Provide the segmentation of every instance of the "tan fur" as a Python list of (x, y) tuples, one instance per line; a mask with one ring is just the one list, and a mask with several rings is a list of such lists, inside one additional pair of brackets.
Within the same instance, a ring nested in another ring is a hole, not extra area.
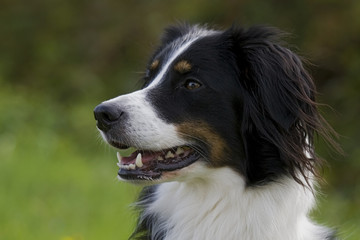
[(159, 60), (156, 60), (152, 62), (150, 66), (151, 71), (152, 70), (154, 70), (158, 67), (159, 63)]
[(189, 62), (185, 60), (183, 60), (179, 61), (176, 65), (175, 63), (174, 70), (182, 74), (190, 71), (192, 67), (190, 63)]
[(209, 147), (211, 156), (211, 158), (215, 164), (215, 166), (221, 166), (224, 161), (227, 146), (225, 142), (222, 137), (218, 134), (206, 123), (202, 121), (195, 121), (193, 122), (188, 122), (182, 123), (177, 125), (177, 130), (182, 137), (189, 138), (189, 140), (199, 140), (206, 143)]

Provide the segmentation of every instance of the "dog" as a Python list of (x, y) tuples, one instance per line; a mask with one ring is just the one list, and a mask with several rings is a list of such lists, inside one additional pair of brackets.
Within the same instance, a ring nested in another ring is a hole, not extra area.
[(315, 224), (307, 216), (315, 204), (315, 187), (319, 177), (318, 171), (321, 161), (314, 151), (313, 141), (314, 135), (321, 135), (329, 139), (329, 126), (319, 113), (315, 97), (316, 91), (313, 80), (303, 65), (303, 60), (283, 44), (281, 31), (268, 26), (255, 26), (247, 28), (233, 26), (225, 30), (217, 30), (201, 25), (180, 24), (168, 27), (162, 37), (160, 46), (150, 59), (143, 78), (143, 86), (140, 90), (105, 101), (95, 108), (94, 113), (98, 128), (105, 141), (120, 151), (133, 146), (133, 152), (127, 156), (117, 153), (119, 169), (118, 176), (121, 180), (144, 185), (137, 204), (139, 211), (138, 225), (129, 239), (174, 240), (234, 240), (336, 240), (334, 230)]

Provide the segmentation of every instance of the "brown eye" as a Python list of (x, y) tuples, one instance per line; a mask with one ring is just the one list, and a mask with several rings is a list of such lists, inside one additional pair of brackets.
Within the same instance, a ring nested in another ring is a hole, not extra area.
[(191, 80), (187, 80), (184, 85), (185, 88), (189, 90), (193, 90), (198, 88), (202, 86), (201, 85), (198, 81), (190, 79)]

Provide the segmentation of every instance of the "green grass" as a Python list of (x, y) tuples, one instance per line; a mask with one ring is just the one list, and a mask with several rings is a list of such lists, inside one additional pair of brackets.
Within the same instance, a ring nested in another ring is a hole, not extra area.
[[(79, 154), (69, 142), (60, 141), (53, 144), (54, 139), (45, 139), (44, 143), (49, 142), (48, 147), (42, 146), (38, 141), (29, 139), (17, 142), (7, 154), (6, 158), (0, 162), (0, 180), (1, 184), (0, 193), (0, 239), (125, 239), (130, 233), (134, 223), (134, 215), (130, 213), (128, 206), (134, 199), (137, 189), (127, 184), (120, 183), (116, 178), (117, 169), (115, 165), (116, 159), (115, 154), (108, 154), (98, 148), (100, 154)], [(39, 134), (27, 131), (26, 136), (35, 136)]]

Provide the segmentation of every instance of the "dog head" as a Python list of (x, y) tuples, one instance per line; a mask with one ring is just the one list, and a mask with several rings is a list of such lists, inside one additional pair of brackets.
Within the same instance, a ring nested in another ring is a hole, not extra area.
[(314, 97), (315, 88), (312, 79), (305, 70), (299, 57), (278, 43), (279, 30), (266, 27), (254, 27), (247, 29), (233, 27), (224, 31), (213, 30), (199, 26), (182, 25), (168, 28), (165, 32), (160, 46), (152, 56), (147, 67), (143, 86), (141, 90), (106, 101), (97, 106), (94, 111), (98, 129), (109, 144), (120, 149), (132, 147), (136, 149), (130, 156), (118, 156), (120, 169), (118, 174), (123, 179), (139, 182), (156, 181), (166, 181), (191, 175), (191, 169), (194, 165), (198, 169), (214, 169), (225, 166), (234, 169), (250, 184), (257, 184), (274, 180), (281, 176), (288, 175), (300, 183), (308, 177), (309, 172), (315, 174), (314, 168), (318, 160), (313, 152), (312, 141), (314, 132), (322, 128), (322, 119), (318, 113)]

